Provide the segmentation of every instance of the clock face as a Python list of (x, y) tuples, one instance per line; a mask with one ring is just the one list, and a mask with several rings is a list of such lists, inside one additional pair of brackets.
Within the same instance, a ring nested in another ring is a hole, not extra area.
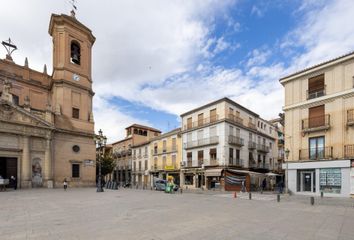
[(73, 74), (72, 79), (75, 81), (79, 81), (80, 80), (80, 76), (76, 74)]

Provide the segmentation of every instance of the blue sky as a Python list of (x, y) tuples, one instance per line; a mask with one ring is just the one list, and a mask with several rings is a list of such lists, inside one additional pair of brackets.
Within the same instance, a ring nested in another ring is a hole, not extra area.
[[(112, 142), (124, 137), (124, 128), (134, 123), (149, 125), (165, 132), (179, 125), (179, 115), (196, 107), (226, 96), (261, 115), (265, 120), (277, 117), (283, 106), (284, 96), (282, 87), (277, 80), (284, 75), (341, 55), (354, 50), (354, 29), (351, 24), (354, 13), (354, 0), (274, 0), (270, 1), (221, 0), (106, 0), (104, 5), (95, 0), (86, 0), (77, 2), (77, 19), (90, 28), (97, 39), (93, 48), (93, 77), (95, 129), (102, 128)], [(5, 40), (10, 36), (20, 49), (13, 55), (16, 63), (23, 64), (25, 56), (29, 58), (30, 67), (41, 71), (45, 63), (51, 72), (51, 40), (47, 30), (51, 13), (69, 13), (70, 5), (65, 1), (33, 0), (29, 1), (13, 0), (10, 7), (16, 11), (7, 11), (9, 1), (0, 10), (0, 37)], [(5, 56), (5, 50), (0, 48), (0, 58)]]

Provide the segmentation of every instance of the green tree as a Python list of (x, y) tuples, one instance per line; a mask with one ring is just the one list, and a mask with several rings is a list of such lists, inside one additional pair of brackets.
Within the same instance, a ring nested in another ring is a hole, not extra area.
[[(115, 165), (114, 160), (111, 154), (107, 153), (107, 155), (106, 153), (102, 159), (101, 157), (101, 173), (103, 177), (113, 172)], [(96, 173), (98, 176), (99, 168), (99, 160), (97, 157), (96, 162)]]

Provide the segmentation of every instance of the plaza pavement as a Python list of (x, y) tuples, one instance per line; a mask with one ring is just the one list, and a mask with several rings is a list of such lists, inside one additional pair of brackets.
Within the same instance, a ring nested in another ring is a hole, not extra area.
[(352, 199), (316, 199), (316, 204), (311, 206), (308, 197), (282, 197), (280, 204), (276, 200), (276, 196), (271, 194), (253, 194), (253, 200), (249, 200), (246, 194), (240, 195), (235, 199), (231, 193), (219, 193), (215, 192), (172, 194), (147, 190), (122, 189), (118, 190), (107, 190), (103, 193), (96, 193), (94, 188), (69, 189), (66, 193), (61, 189), (37, 189), (0, 192), (0, 240), (22, 239), (51, 240), (63, 239), (67, 240), (76, 239), (113, 239), (156, 240), (181, 239), (185, 240), (194, 239), (303, 239), (354, 239), (354, 208)]

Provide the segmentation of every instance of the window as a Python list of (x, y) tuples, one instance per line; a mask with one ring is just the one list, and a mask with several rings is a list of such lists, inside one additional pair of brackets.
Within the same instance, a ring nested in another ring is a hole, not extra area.
[(176, 144), (177, 146), (176, 142), (176, 138), (172, 138), (172, 150), (175, 151), (177, 150), (177, 147)]
[(188, 162), (192, 162), (192, 152), (187, 152), (187, 160)]
[(204, 162), (204, 153), (202, 149), (201, 151), (199, 151), (197, 152), (198, 162), (198, 166), (201, 166)]
[(139, 163), (139, 171), (141, 171), (142, 164), (140, 160)]
[(133, 171), (136, 171), (136, 162), (134, 160), (133, 167)]
[(19, 104), (19, 96), (12, 94), (12, 96), (13, 104), (18, 106)]
[(192, 127), (192, 117), (191, 117), (187, 119), (187, 129), (193, 128)]
[(252, 141), (253, 139), (252, 133), (249, 133), (249, 141)]
[(236, 128), (236, 136), (239, 137), (240, 137), (240, 129), (238, 128)]
[(165, 168), (166, 164), (166, 156), (163, 156), (162, 160), (163, 168)]
[(326, 193), (338, 193), (338, 195), (341, 191), (341, 184), (342, 180), (341, 175), (341, 169), (339, 168), (330, 168), (326, 169), (320, 169), (320, 190)]
[(217, 149), (216, 148), (212, 148), (212, 150), (211, 148), (209, 154), (210, 156), (211, 161), (212, 160), (216, 160), (217, 158)]
[(269, 145), (270, 150), (272, 150), (272, 142), (270, 142)]
[(79, 178), (80, 176), (80, 165), (78, 164), (72, 164), (72, 177), (75, 178)]
[(234, 149), (233, 148), (229, 148), (229, 164), (233, 164), (234, 153)]
[(210, 130), (210, 137), (216, 136), (216, 126), (212, 126), (214, 127), (210, 127), (209, 132)]
[(234, 113), (234, 112), (233, 108), (229, 107), (229, 115), (231, 115), (231, 117)]
[(240, 117), (240, 112), (238, 111), (236, 111), (236, 117)]
[(325, 110), (324, 105), (319, 106), (310, 108), (309, 109), (309, 128), (311, 128), (323, 126), (325, 125)]
[(176, 155), (172, 155), (172, 165), (175, 169), (177, 167), (176, 164)]
[(198, 115), (198, 126), (202, 126), (203, 124), (204, 114), (202, 113)]
[(147, 156), (148, 151), (147, 146), (146, 146), (144, 150), (144, 156)]
[(148, 168), (148, 161), (146, 160), (145, 159), (144, 166), (145, 164), (144, 169), (147, 170)]
[(215, 122), (217, 120), (216, 109), (212, 109), (211, 111), (210, 109), (210, 122)]
[(79, 119), (80, 111), (78, 108), (72, 108), (72, 118)]
[(325, 89), (324, 78), (324, 74), (322, 74), (308, 79), (308, 94), (307, 99), (311, 99), (323, 96), (325, 95)]
[(167, 150), (166, 144), (166, 140), (163, 140), (163, 152), (166, 152)]
[(323, 137), (319, 137), (309, 138), (309, 155), (310, 159), (323, 159), (324, 157), (324, 153), (325, 147), (324, 149), (325, 143), (325, 137), (321, 136)]
[(81, 56), (81, 52), (79, 43), (75, 41), (72, 41), (71, 44), (71, 62), (76, 64), (79, 65), (80, 65)]
[(238, 159), (239, 161), (240, 157), (240, 150), (238, 149), (236, 149), (236, 159)]
[(234, 130), (233, 126), (230, 125), (229, 128), (229, 135), (233, 136), (234, 132)]

